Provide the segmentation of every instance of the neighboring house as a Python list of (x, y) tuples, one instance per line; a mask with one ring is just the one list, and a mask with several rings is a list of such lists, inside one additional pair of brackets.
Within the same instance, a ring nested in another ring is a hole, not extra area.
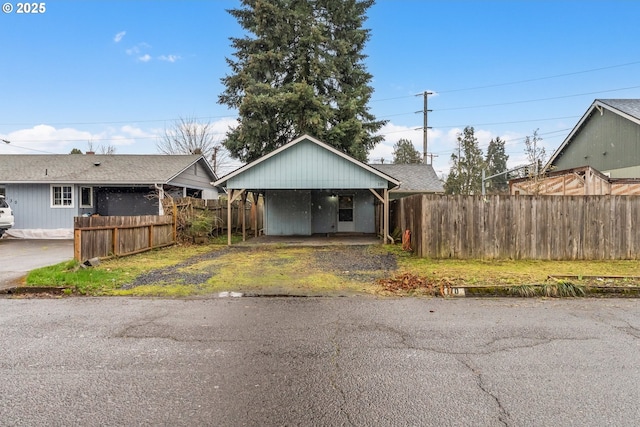
[[(258, 193), (264, 195), (264, 235), (301, 235), (347, 233), (380, 233), (387, 241), (390, 190), (401, 185), (399, 180), (336, 149), (308, 135), (304, 135), (260, 158), (219, 179), (214, 185), (227, 188), (228, 203), (245, 196), (247, 192)], [(382, 226), (376, 223), (375, 204), (382, 204)]]
[(206, 199), (218, 199), (218, 191), (211, 183), (217, 179), (209, 163), (201, 155), (117, 155), (67, 154), (63, 155), (0, 155), (0, 186), (13, 210), (15, 218), (15, 225), (8, 234), (15, 237), (73, 238), (73, 217), (85, 215), (120, 216), (163, 214), (160, 199), (167, 196), (178, 197), (188, 196)]
[(528, 177), (509, 180), (510, 195), (531, 195), (535, 194), (568, 196), (589, 195), (640, 195), (640, 178), (610, 178), (589, 166), (550, 172), (534, 180)]
[(400, 183), (399, 187), (389, 190), (389, 196), (391, 200), (400, 198), (416, 194), (444, 194), (444, 183), (438, 178), (432, 166), (424, 163), (419, 163), (415, 164), (369, 164), (375, 169), (397, 179)]
[(544, 169), (553, 172), (588, 166), (611, 178), (640, 178), (640, 99), (600, 99), (594, 101), (590, 107), (560, 146), (551, 157)]

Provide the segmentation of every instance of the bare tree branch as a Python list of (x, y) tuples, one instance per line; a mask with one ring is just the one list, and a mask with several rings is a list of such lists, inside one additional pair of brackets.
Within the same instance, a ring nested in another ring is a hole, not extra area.
[(165, 129), (164, 133), (157, 143), (157, 147), (160, 152), (166, 154), (199, 154), (204, 156), (211, 164), (216, 175), (222, 166), (229, 162), (229, 157), (228, 153), (216, 137), (210, 122), (200, 123), (194, 118), (181, 118), (175, 122), (173, 126)]

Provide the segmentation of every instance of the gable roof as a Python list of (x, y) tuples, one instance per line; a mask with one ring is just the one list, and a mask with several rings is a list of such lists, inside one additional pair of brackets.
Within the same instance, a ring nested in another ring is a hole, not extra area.
[(602, 112), (603, 109), (610, 111), (635, 123), (640, 125), (640, 99), (596, 99), (589, 108), (556, 151), (552, 154), (544, 169), (548, 169), (580, 130), (595, 111)]
[(392, 190), (393, 192), (408, 193), (444, 193), (444, 189), (443, 184), (436, 174), (432, 166), (423, 163), (417, 164), (371, 164), (370, 166), (395, 178), (400, 182), (400, 186)]
[(320, 152), (328, 152), (347, 163), (353, 165), (356, 169), (376, 176), (387, 182), (387, 186), (392, 187), (398, 186), (401, 183), (393, 177), (370, 166), (317, 139), (305, 134), (252, 162), (247, 164), (236, 170), (224, 176), (213, 184), (217, 186), (227, 186), (229, 181), (242, 175), (247, 174), (253, 169), (258, 169), (259, 165), (266, 164), (271, 159), (281, 156), (288, 150), (294, 151), (293, 148), (305, 141), (314, 145), (320, 148)]
[(138, 184), (167, 184), (187, 169), (197, 163), (206, 169), (214, 181), (216, 177), (210, 164), (200, 155), (100, 155), (59, 154), (55, 155), (0, 155), (0, 183), (56, 183), (79, 184), (110, 184), (115, 185)]

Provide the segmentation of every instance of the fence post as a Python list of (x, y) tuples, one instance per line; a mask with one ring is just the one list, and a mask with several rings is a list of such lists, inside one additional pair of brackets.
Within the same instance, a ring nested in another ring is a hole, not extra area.
[(82, 248), (81, 242), (82, 230), (77, 228), (74, 231), (74, 259), (79, 262), (81, 262), (81, 246)]

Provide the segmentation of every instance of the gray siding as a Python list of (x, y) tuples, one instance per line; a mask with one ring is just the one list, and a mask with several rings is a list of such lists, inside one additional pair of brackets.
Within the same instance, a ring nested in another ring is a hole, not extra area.
[(78, 213), (78, 197), (77, 190), (74, 185), (74, 207), (64, 207), (54, 208), (50, 207), (50, 184), (6, 184), (6, 199), (11, 206), (15, 217), (15, 229), (73, 229), (73, 219)]
[(317, 233), (333, 233), (337, 232), (338, 211), (337, 206), (338, 201), (337, 194), (354, 195), (354, 231), (360, 233), (375, 233), (374, 197), (369, 190), (335, 192), (302, 190), (289, 191), (285, 190), (266, 190), (265, 195), (265, 235), (309, 235)]
[[(621, 116), (605, 109), (602, 116), (597, 110), (584, 122), (583, 126), (574, 136), (572, 140), (554, 162), (555, 170), (563, 170), (588, 165), (602, 172), (611, 172), (611, 177), (638, 177), (633, 167), (640, 165), (640, 126)], [(616, 173), (619, 169), (620, 173)]]
[(307, 190), (289, 191), (265, 191), (265, 235), (311, 235), (311, 192)]
[(386, 188), (387, 180), (367, 170), (363, 166), (345, 159), (310, 141), (304, 140), (254, 166), (242, 173), (228, 180), (227, 187), (234, 189), (338, 189)]
[(203, 190), (203, 198), (216, 199), (218, 195), (216, 190), (210, 183), (215, 180), (215, 177), (211, 175), (205, 166), (198, 162), (193, 165), (169, 182), (169, 185), (173, 185), (181, 187)]

